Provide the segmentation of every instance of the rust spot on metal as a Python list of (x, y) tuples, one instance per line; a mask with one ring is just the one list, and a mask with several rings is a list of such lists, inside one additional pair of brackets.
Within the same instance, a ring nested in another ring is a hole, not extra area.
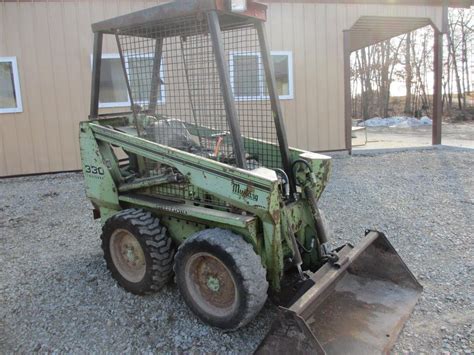
[(253, 185), (249, 184), (248, 184), (246, 189), (245, 190), (241, 192), (241, 195), (245, 198), (247, 198), (255, 189)]
[(274, 210), (276, 211), (272, 212), (272, 217), (274, 221), (276, 224), (280, 223), (280, 211), (278, 210)]

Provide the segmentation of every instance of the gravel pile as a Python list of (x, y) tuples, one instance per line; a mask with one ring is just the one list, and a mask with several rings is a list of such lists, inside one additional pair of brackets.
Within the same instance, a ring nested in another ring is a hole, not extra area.
[[(92, 219), (90, 204), (84, 196), (83, 182), (80, 174), (61, 174), (0, 180), (0, 245), (2, 265), (0, 272), (0, 352), (16, 351), (25, 352), (169, 352), (182, 351), (251, 353), (266, 333), (274, 316), (274, 307), (268, 303), (255, 321), (240, 331), (224, 334), (203, 324), (188, 310), (174, 285), (169, 285), (159, 294), (143, 297), (134, 296), (118, 287), (106, 270), (99, 243), (100, 224)], [(358, 242), (367, 227), (383, 230), (425, 288), (422, 297), (393, 350), (397, 352), (456, 352), (469, 354), (473, 351), (474, 311), (474, 249), (472, 238), (474, 207), (474, 151), (430, 150), (424, 151), (334, 159), (334, 171), (331, 182), (321, 203), (334, 230), (334, 246), (346, 241)]]

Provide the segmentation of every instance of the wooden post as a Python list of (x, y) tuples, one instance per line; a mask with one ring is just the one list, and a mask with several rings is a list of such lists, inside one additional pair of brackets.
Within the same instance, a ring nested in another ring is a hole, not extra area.
[(345, 147), (351, 155), (352, 151), (352, 124), (351, 115), (352, 107), (351, 98), (350, 75), (350, 57), (351, 53), (350, 44), (350, 30), (346, 30), (343, 32), (344, 40), (344, 94), (345, 132)]
[(442, 140), (442, 135), (441, 137), (442, 129), (442, 84), (443, 62), (443, 35), (438, 29), (434, 28), (434, 81), (433, 104), (433, 116), (432, 139), (432, 144), (437, 145), (441, 144)]

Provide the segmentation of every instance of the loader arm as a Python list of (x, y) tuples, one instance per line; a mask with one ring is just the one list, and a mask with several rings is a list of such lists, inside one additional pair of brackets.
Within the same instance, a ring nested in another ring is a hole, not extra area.
[[(200, 221), (207, 221), (208, 225), (225, 226), (225, 220), (236, 221), (235, 230), (246, 236), (260, 256), (266, 268), (274, 289), (279, 290), (284, 266), (285, 250), (292, 251), (292, 246), (284, 242), (287, 238), (287, 231), (281, 229), (283, 204), (280, 183), (274, 171), (269, 169), (261, 168), (251, 171), (234, 167), (209, 159), (204, 158), (113, 129), (110, 125), (105, 128), (107, 122), (103, 120), (99, 122), (85, 122), (81, 124), (81, 153), (83, 157), (83, 169), (86, 182), (87, 195), (96, 205), (100, 206), (103, 223), (125, 205), (138, 205), (160, 211), (166, 211), (185, 220)], [(170, 201), (152, 202), (143, 198), (150, 194), (152, 189), (176, 183), (168, 181), (166, 175), (127, 182), (120, 171), (118, 160), (111, 147), (121, 148), (127, 152), (177, 169), (186, 183), (211, 194), (235, 209), (245, 212), (247, 216), (255, 216), (252, 220), (241, 223), (241, 215), (210, 209), (206, 212), (190, 205), (184, 201), (174, 202), (175, 207), (170, 206)], [(321, 155), (310, 156), (303, 151), (293, 150), (292, 154), (301, 156), (326, 176), (329, 168), (329, 159)], [(300, 222), (305, 209), (289, 209), (291, 217), (295, 233), (307, 225), (314, 230), (314, 225), (307, 217), (305, 223)], [(322, 180), (314, 187), (318, 195), (322, 193), (326, 180)], [(188, 233), (176, 233), (176, 237), (181, 242), (194, 230), (189, 228)], [(98, 180), (98, 170), (104, 174)], [(94, 171), (89, 170), (92, 165)]]

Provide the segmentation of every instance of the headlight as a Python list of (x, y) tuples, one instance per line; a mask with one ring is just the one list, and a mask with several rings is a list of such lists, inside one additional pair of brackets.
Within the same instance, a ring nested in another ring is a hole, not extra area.
[(231, 11), (234, 12), (245, 12), (247, 9), (247, 0), (231, 0)]

